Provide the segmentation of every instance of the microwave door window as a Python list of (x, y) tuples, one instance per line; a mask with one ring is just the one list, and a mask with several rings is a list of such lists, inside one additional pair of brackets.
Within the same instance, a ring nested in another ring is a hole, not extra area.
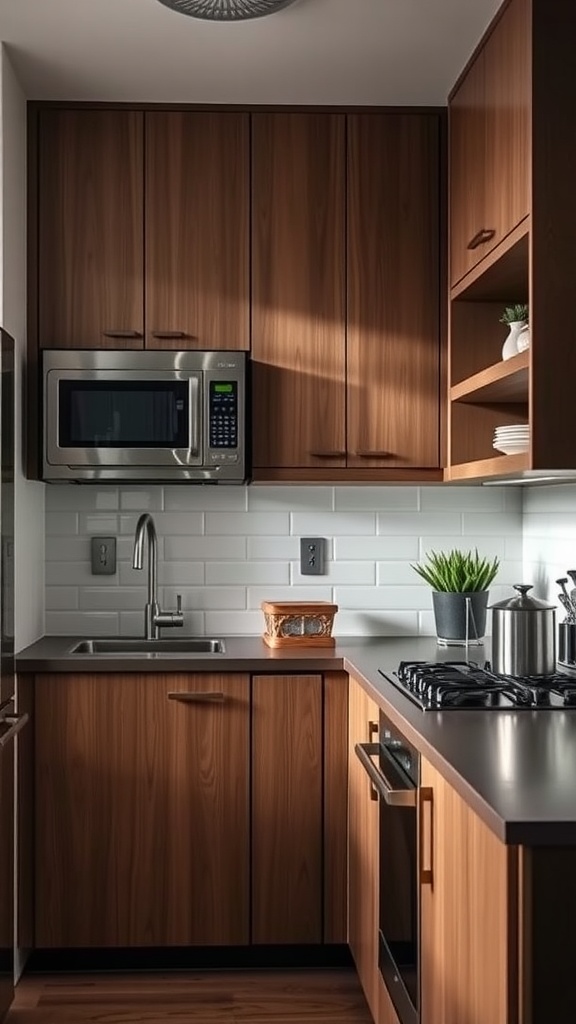
[(59, 410), (59, 447), (64, 448), (156, 448), (185, 449), (189, 448), (189, 391), (187, 382), (138, 381), (122, 382), (72, 381), (60, 381)]

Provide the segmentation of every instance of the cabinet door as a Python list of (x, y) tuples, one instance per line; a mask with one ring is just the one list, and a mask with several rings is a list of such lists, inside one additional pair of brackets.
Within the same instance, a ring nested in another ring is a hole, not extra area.
[(502, 240), (530, 211), (530, 150), (529, 146), (530, 120), (530, 26), (527, 0), (512, 0), (506, 7), (486, 43), (484, 52), (485, 72), (484, 76), (486, 121), (485, 225), (494, 230), (494, 236), (489, 244), (491, 248)]
[(450, 101), (449, 110), (449, 207), (450, 229), (450, 285), (456, 284), (488, 251), (490, 239), (481, 232), (486, 232), (489, 226), (484, 223), (485, 202), (486, 114), (484, 103), (484, 91), (485, 66), (484, 53), (480, 50)]
[(250, 347), (249, 326), (249, 117), (241, 113), (172, 111), (146, 113), (146, 348), (246, 349)]
[(142, 348), (143, 339), (143, 114), (131, 110), (42, 110), (39, 121), (38, 156), (38, 320), (40, 348)]
[(322, 851), (323, 824), (322, 777), (322, 677), (318, 675), (304, 676), (253, 676), (252, 745), (252, 942), (278, 944), (293, 943), (321, 943), (323, 934)]
[(348, 937), (350, 947), (369, 1008), (375, 1021), (379, 1019), (378, 922), (379, 886), (378, 882), (379, 828), (378, 802), (367, 775), (353, 749), (357, 743), (373, 741), (378, 728), (378, 708), (354, 679), (350, 677), (349, 702), (349, 820), (348, 847), (349, 869)]
[(516, 848), (504, 846), (435, 769), (422, 759), (421, 766), (421, 786), (430, 789), (431, 803), (426, 799), (420, 807), (421, 849), (424, 863), (419, 866), (432, 870), (432, 880), (421, 885), (421, 1024), (488, 1024), (509, 1024), (517, 1019), (517, 1000), (518, 965), (513, 963), (514, 915), (513, 864)]
[(252, 293), (253, 419), (253, 467), (330, 468), (345, 465), (344, 178), (344, 119), (342, 115), (303, 113), (253, 114), (253, 289)]
[(40, 947), (79, 947), (244, 944), (249, 940), (249, 679), (241, 675), (96, 675), (38, 675), (36, 682), (36, 946)]
[(436, 467), (440, 465), (439, 436), (439, 290), (439, 118), (435, 115), (386, 115), (360, 114), (348, 118), (348, 467)]

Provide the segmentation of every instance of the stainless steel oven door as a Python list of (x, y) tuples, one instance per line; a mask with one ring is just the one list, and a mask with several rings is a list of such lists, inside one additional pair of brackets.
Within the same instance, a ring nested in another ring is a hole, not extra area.
[(13, 999), (14, 985), (14, 740), (17, 733), (21, 730), (28, 720), (28, 714), (17, 716), (13, 713), (13, 701), (9, 701), (0, 706), (0, 1020), (2, 1020)]
[(380, 721), (381, 743), (359, 744), (355, 749), (373, 784), (380, 805), (379, 894), (379, 968), (401, 1024), (417, 1024), (419, 1017), (419, 936), (418, 913), (417, 840), (417, 783), (402, 767), (402, 756), (408, 753), (403, 741), (387, 736)]

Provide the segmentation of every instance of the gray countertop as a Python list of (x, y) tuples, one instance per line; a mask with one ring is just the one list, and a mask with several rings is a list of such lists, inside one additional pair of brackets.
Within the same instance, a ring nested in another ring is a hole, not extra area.
[[(576, 845), (576, 710), (510, 711), (452, 710), (441, 712), (423, 712), (380, 675), (379, 668), (391, 673), (403, 659), (441, 660), (462, 659), (462, 650), (438, 648), (433, 637), (369, 638), (355, 637), (338, 639), (335, 648), (295, 650), (270, 650), (259, 637), (225, 637), (226, 653), (221, 655), (70, 655), (69, 650), (78, 641), (77, 637), (45, 637), (17, 655), (17, 672), (206, 672), (231, 671), (268, 672), (345, 670), (359, 680), (401, 731), (444, 776), (504, 843), (527, 845)], [(470, 657), (481, 664), (490, 656), (489, 646), (471, 649)]]

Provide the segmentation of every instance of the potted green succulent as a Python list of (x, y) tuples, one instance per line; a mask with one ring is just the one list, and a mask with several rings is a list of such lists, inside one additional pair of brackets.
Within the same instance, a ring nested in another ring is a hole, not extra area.
[(489, 586), (496, 576), (500, 563), (497, 557), (490, 559), (480, 556), (476, 548), (474, 552), (454, 549), (447, 552), (428, 552), (425, 563), (411, 566), (432, 588), (432, 597), (438, 643), (444, 645), (462, 645), (468, 643), (480, 643), (484, 640)]
[(499, 321), (509, 326), (509, 332), (504, 342), (502, 350), (502, 359), (506, 360), (529, 347), (530, 340), (528, 323), (529, 313), (529, 308), (527, 304), (521, 303), (506, 307)]

